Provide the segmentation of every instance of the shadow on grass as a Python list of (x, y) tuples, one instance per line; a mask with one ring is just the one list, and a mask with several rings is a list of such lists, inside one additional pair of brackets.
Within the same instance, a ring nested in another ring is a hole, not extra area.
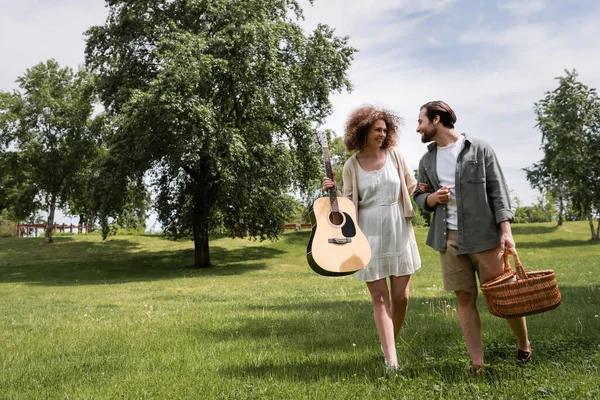
[[(210, 247), (212, 268), (193, 268), (194, 257), (193, 249), (151, 252), (146, 251), (132, 252), (139, 247), (138, 243), (126, 240), (111, 241), (94, 243), (88, 242), (70, 242), (66, 237), (57, 242), (64, 246), (60, 250), (61, 256), (44, 260), (26, 260), (26, 255), (21, 254), (28, 249), (21, 247), (18, 252), (13, 250), (3, 251), (15, 259), (25, 259), (24, 262), (0, 262), (0, 274), (2, 282), (22, 282), (33, 284), (57, 286), (74, 285), (119, 284), (140, 281), (149, 281), (190, 277), (237, 275), (267, 268), (266, 261), (285, 253), (281, 250), (267, 247), (246, 247), (231, 249), (215, 246)], [(74, 256), (83, 253), (88, 254), (85, 258)]]
[[(138, 281), (148, 281), (186, 277), (218, 276), (237, 275), (268, 268), (268, 260), (285, 254), (286, 250), (265, 246), (247, 246), (232, 249), (213, 245), (210, 246), (211, 268), (197, 269), (193, 267), (194, 257), (194, 249), (156, 251), (145, 251), (141, 246), (148, 247), (148, 242), (142, 243), (119, 236), (110, 238), (106, 241), (94, 240), (75, 240), (75, 236), (56, 236), (54, 244), (46, 245), (43, 238), (7, 239), (0, 242), (0, 282), (23, 282), (42, 285), (68, 285), (117, 284)], [(282, 240), (291, 245), (308, 242), (308, 232), (296, 232), (282, 236)], [(144, 235), (151, 240), (164, 241), (164, 237), (157, 235)]]
[[(363, 301), (321, 301), (309, 303), (299, 302), (265, 307), (253, 306), (237, 322), (235, 327), (211, 330), (199, 328), (198, 335), (210, 334), (217, 343), (222, 342), (230, 346), (236, 340), (248, 347), (258, 346), (260, 352), (289, 353), (285, 358), (275, 354), (261, 359), (232, 364), (220, 370), (223, 375), (238, 377), (249, 377), (315, 382), (325, 379), (337, 380), (350, 377), (355, 373), (375, 379), (384, 375), (383, 359), (377, 338), (369, 300)], [(600, 353), (600, 320), (594, 315), (600, 304), (600, 299), (591, 299), (591, 289), (586, 287), (566, 287), (561, 289), (563, 296), (563, 305), (552, 311), (528, 317), (529, 332), (534, 352), (533, 362), (525, 366), (515, 360), (516, 340), (504, 320), (492, 316), (486, 311), (482, 295), (477, 302), (481, 314), (485, 356), (489, 372), (483, 379), (490, 381), (510, 381), (522, 379), (523, 368), (534, 369), (538, 363), (542, 371), (549, 366), (556, 365), (565, 368), (580, 368), (582, 363), (594, 363)], [(402, 329), (397, 346), (402, 379), (423, 378), (450, 383), (461, 382), (468, 378), (467, 370), (470, 364), (456, 315), (447, 316), (432, 313), (426, 303), (433, 299), (427, 298), (411, 298), (407, 323)], [(259, 317), (261, 309), (267, 310)]]

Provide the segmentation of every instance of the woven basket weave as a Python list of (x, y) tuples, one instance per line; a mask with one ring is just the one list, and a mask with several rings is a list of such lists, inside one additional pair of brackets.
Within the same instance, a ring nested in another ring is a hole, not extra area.
[[(555, 274), (553, 270), (530, 271), (523, 268), (515, 248), (510, 248), (504, 254), (504, 273), (496, 278), (481, 285), (487, 308), (491, 314), (501, 318), (513, 318), (525, 316), (552, 310), (560, 305), (562, 298), (557, 285)], [(508, 259), (509, 251), (513, 255), (516, 271), (512, 270)]]

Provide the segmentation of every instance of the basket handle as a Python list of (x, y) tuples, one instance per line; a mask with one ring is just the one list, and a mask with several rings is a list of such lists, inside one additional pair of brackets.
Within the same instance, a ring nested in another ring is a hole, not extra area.
[(512, 254), (516, 270), (516, 276), (517, 280), (522, 279), (527, 279), (527, 275), (521, 263), (517, 253), (516, 248), (512, 247), (507, 247), (503, 255), (504, 259), (504, 272), (512, 272), (508, 258), (510, 253)]

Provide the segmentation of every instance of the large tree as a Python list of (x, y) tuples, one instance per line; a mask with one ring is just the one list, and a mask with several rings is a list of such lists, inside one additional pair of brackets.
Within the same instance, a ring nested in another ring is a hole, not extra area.
[(42, 207), (48, 212), (48, 227), (45, 234), (46, 242), (51, 243), (55, 212), (57, 207), (64, 204), (74, 186), (74, 179), (87, 161), (97, 144), (92, 122), (93, 102), (92, 84), (89, 79), (89, 75), (82, 71), (75, 73), (71, 68), (61, 68), (55, 60), (48, 60), (27, 70), (23, 76), (17, 79), (21, 91), (17, 90), (12, 93), (1, 93), (0, 110), (0, 144), (2, 161), (7, 168), (3, 172), (10, 177), (6, 192), (12, 192), (12, 208), (16, 210), (15, 214), (22, 218)]
[(213, 224), (222, 224), (232, 236), (275, 238), (294, 205), (287, 194), (292, 190), (303, 190), (312, 179), (321, 176), (312, 130), (331, 112), (330, 93), (351, 88), (346, 73), (355, 50), (323, 24), (307, 36), (297, 22), (302, 13), (296, 0), (159, 0), (139, 1), (109, 0), (109, 18), (103, 26), (92, 27), (87, 33), (86, 63), (97, 76), (98, 90), (107, 112), (115, 121), (117, 128), (109, 141), (108, 171), (112, 173), (103, 216), (117, 215), (128, 184), (151, 170), (157, 195), (155, 204), (164, 229), (174, 236), (194, 234), (196, 267), (210, 267), (208, 232)]
[[(546, 93), (545, 98), (534, 104), (537, 117), (537, 126), (542, 133), (542, 149), (544, 153), (543, 159), (526, 170), (528, 180), (535, 186), (550, 191), (554, 197), (560, 200), (559, 207), (562, 213), (562, 203), (569, 201), (576, 210), (588, 218), (593, 240), (599, 240), (600, 218), (600, 101), (594, 88), (590, 88), (579, 81), (577, 72), (565, 70), (566, 76), (558, 77), (559, 85), (555, 90)], [(598, 227), (594, 229), (593, 217), (598, 218)]]

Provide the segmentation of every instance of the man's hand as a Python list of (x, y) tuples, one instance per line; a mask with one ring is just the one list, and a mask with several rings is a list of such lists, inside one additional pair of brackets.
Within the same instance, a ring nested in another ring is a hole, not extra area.
[(443, 186), (436, 192), (438, 196), (438, 202), (442, 204), (446, 204), (450, 202), (450, 187), (444, 186)]
[(500, 246), (502, 254), (508, 249), (517, 247), (514, 241), (509, 221), (504, 221), (500, 223), (502, 232)]
[(446, 186), (443, 186), (435, 192), (431, 194), (427, 197), (427, 205), (431, 208), (435, 207), (438, 203), (445, 204), (450, 203), (450, 187)]

